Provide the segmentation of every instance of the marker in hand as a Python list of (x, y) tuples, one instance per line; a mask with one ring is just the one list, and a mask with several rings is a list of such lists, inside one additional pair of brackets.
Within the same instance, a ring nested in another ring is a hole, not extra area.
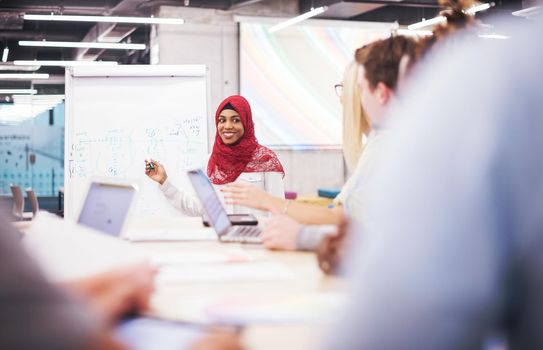
[(158, 162), (152, 159), (146, 159), (145, 162), (145, 172), (147, 176), (161, 184), (162, 184), (166, 181), (167, 177), (166, 171), (165, 170), (163, 166)]

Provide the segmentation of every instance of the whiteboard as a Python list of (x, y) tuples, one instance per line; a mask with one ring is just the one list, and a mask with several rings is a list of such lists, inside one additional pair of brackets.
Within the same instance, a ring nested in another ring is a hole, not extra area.
[(207, 110), (208, 92), (207, 69), (202, 65), (190, 65), (176, 66), (128, 65), (108, 67), (74, 67), (66, 70), (65, 168), (64, 204), (65, 218), (74, 220), (86, 193), (89, 179), (93, 177), (118, 177), (136, 182), (140, 189), (134, 212), (138, 217), (165, 217), (182, 215), (167, 200), (156, 184), (144, 174), (144, 159), (153, 158), (164, 164), (171, 182), (182, 189), (193, 192), (185, 174), (186, 170), (201, 167), (208, 155), (208, 139)]

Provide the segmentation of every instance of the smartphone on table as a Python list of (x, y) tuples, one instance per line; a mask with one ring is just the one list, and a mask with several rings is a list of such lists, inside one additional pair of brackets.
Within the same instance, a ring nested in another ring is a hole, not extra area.
[[(258, 221), (254, 215), (252, 214), (228, 214), (228, 217), (232, 225), (247, 225), (254, 226), (258, 225)], [(210, 223), (205, 213), (202, 217), (203, 223), (204, 226), (209, 227)]]

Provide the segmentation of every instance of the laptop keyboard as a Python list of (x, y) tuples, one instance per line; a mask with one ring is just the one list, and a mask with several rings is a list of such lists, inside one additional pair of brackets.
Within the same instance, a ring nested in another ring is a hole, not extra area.
[(256, 237), (260, 235), (260, 228), (257, 226), (253, 226), (241, 225), (239, 226), (234, 226), (234, 228), (227, 234), (230, 236), (255, 237)]
[(247, 243), (262, 243), (262, 240), (260, 236), (261, 231), (258, 226), (245, 226), (241, 225), (239, 226), (233, 226), (231, 230), (229, 231), (227, 235), (221, 236), (222, 241), (232, 242)]

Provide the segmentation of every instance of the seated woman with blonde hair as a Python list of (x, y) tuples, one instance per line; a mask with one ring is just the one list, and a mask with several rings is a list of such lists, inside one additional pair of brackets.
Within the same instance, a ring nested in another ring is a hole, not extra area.
[[(334, 201), (334, 208), (325, 208), (303, 203), (290, 201), (272, 196), (246, 184), (234, 183), (221, 190), (226, 193), (227, 203), (242, 205), (273, 212), (277, 214), (268, 223), (263, 232), (264, 244), (270, 249), (305, 250), (314, 250), (324, 236), (336, 230), (336, 226), (345, 219), (344, 206), (358, 180), (363, 177), (373, 160), (374, 145), (377, 141), (372, 141), (370, 121), (360, 103), (361, 94), (358, 84), (360, 71), (358, 62), (353, 61), (345, 69), (342, 85), (341, 103), (343, 108), (343, 152), (349, 170), (352, 174)], [(361, 58), (367, 53), (369, 46), (363, 46), (356, 51), (355, 57)], [(363, 141), (366, 137), (368, 141), (364, 146)], [(302, 226), (302, 224), (319, 226)]]

